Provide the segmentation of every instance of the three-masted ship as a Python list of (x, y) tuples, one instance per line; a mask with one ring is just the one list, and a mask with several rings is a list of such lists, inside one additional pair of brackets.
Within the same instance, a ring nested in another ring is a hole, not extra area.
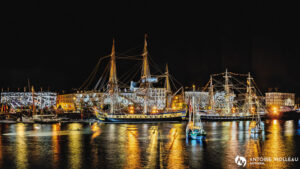
[[(255, 113), (260, 119), (266, 111), (262, 103), (262, 95), (250, 74), (240, 74), (229, 72), (227, 70), (223, 73), (211, 75), (209, 81), (203, 89), (208, 91), (208, 106), (202, 110), (202, 119), (205, 120), (252, 120)], [(237, 78), (242, 78), (242, 82), (240, 79)]]
[[(144, 47), (142, 57), (142, 66), (141, 77), (139, 81), (139, 86), (126, 93), (122, 93), (119, 87), (119, 82), (117, 76), (116, 56), (115, 51), (115, 45), (113, 40), (112, 51), (110, 55), (110, 62), (109, 77), (105, 92), (104, 92), (102, 101), (101, 106), (94, 108), (97, 118), (102, 121), (115, 122), (131, 122), (154, 121), (179, 121), (183, 120), (186, 116), (186, 107), (182, 105), (182, 109), (174, 109), (170, 106), (172, 98), (178, 93), (178, 91), (174, 94), (172, 93), (169, 79), (169, 75), (168, 66), (166, 66), (166, 70), (163, 75), (153, 76), (151, 75), (150, 70), (148, 58), (147, 41), (147, 36), (145, 36)], [(158, 78), (165, 78), (165, 83), (164, 87), (155, 87), (154, 85), (158, 80)], [(125, 101), (129, 104), (121, 104)], [(159, 97), (161, 99), (156, 99)]]

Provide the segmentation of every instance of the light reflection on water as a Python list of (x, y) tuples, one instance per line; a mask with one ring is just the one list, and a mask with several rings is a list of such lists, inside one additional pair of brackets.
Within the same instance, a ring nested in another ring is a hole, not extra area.
[(82, 146), (83, 146), (81, 130), (82, 130), (82, 124), (76, 123), (72, 123), (74, 124), (70, 124), (68, 130), (69, 128), (70, 134), (68, 135), (69, 137), (69, 142), (68, 140), (69, 146), (68, 145), (69, 151), (69, 156), (68, 154), (69, 160), (69, 164), (68, 168), (74, 169), (81, 168), (82, 162)]
[(60, 130), (60, 125), (58, 124), (53, 124), (52, 127), (53, 136), (52, 137), (52, 147), (53, 151), (52, 149), (53, 155), (53, 168), (57, 168), (60, 166), (58, 166), (60, 155), (61, 151), (60, 153), (60, 149), (59, 138), (60, 140), (58, 133)]
[(249, 159), (255, 157), (299, 157), (300, 123), (297, 121), (282, 121), (274, 120), (265, 122), (265, 131), (262, 136), (253, 137), (249, 132), (250, 122), (204, 122), (204, 126), (208, 134), (206, 141), (187, 140), (185, 137), (185, 131), (186, 123), (130, 124), (101, 124), (95, 123), (91, 125), (75, 123), (67, 124), (38, 125), (22, 124), (4, 124), (0, 125), (0, 168), (131, 168), (168, 168), (172, 169), (181, 168), (238, 168), (233, 159), (238, 155), (248, 158), (247, 168), (294, 168), (299, 167), (299, 162), (266, 162), (262, 165), (251, 165)]
[(178, 169), (184, 168), (184, 155), (185, 155), (184, 151), (184, 147), (183, 142), (184, 144), (184, 139), (181, 138), (182, 135), (185, 135), (183, 128), (182, 129), (181, 124), (174, 124), (169, 133), (168, 138), (169, 136), (169, 141), (166, 145), (164, 149), (167, 150), (166, 153), (165, 157), (167, 157), (163, 160), (167, 161), (167, 168), (171, 168)]
[(140, 167), (140, 163), (141, 163), (140, 159), (141, 155), (140, 154), (139, 143), (137, 139), (138, 139), (138, 133), (139, 135), (137, 128), (136, 129), (134, 125), (129, 125), (127, 131), (126, 129), (127, 136), (126, 147), (125, 152), (126, 150), (126, 156), (125, 169), (135, 169)]
[(25, 133), (25, 125), (21, 123), (19, 123), (18, 125), (17, 123), (16, 129), (17, 131), (15, 147), (16, 155), (16, 164), (17, 168), (22, 169), (26, 169), (28, 166), (28, 160), (27, 156), (28, 152), (27, 151), (27, 147)]

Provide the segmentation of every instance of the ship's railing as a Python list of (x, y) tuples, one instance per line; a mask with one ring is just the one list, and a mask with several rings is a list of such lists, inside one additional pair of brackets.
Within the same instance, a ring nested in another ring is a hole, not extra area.
[(107, 115), (108, 118), (142, 118), (146, 119), (151, 118), (159, 118), (174, 117), (182, 116), (182, 112), (178, 112), (180, 113), (164, 114), (158, 114), (148, 115), (138, 114), (134, 114), (118, 115)]

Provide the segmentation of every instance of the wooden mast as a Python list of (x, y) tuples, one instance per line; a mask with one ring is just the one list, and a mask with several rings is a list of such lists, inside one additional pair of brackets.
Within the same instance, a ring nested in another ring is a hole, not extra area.
[(229, 114), (231, 112), (230, 101), (230, 92), (229, 79), (228, 72), (226, 68), (225, 77), (224, 75), (225, 81), (225, 86), (224, 84), (225, 94), (225, 114)]
[(110, 69), (110, 73), (109, 80), (110, 90), (115, 90), (116, 88), (117, 87), (118, 87), (117, 77), (116, 68), (116, 63), (115, 48), (115, 42), (113, 38), (112, 52), (111, 53)]
[(148, 61), (148, 57), (147, 42), (147, 34), (145, 34), (144, 47), (142, 57), (143, 55), (143, 62), (142, 71), (142, 75), (141, 77), (144, 81), (145, 82), (147, 83), (147, 81), (150, 77), (151, 78), (150, 70)]
[(193, 117), (192, 116), (193, 119), (193, 127), (195, 125), (194, 121), (195, 117), (195, 85), (193, 85), (193, 92), (192, 103), (192, 107), (193, 111), (192, 109)]
[(210, 100), (210, 111), (213, 112), (214, 108), (214, 96), (213, 85), (212, 74), (210, 77), (210, 86), (209, 90)]
[(108, 85), (108, 92), (110, 96), (111, 100), (110, 113), (113, 114), (115, 113), (115, 106), (116, 94), (118, 91), (118, 83), (117, 79), (116, 64), (115, 47), (115, 42), (113, 38), (112, 50), (111, 53), (110, 69), (110, 73)]
[(247, 98), (248, 96), (247, 100), (247, 104), (248, 104), (247, 108), (247, 112), (250, 113), (251, 113), (252, 105), (253, 104), (252, 101), (252, 92), (251, 79), (252, 79), (249, 71), (247, 81)]
[(148, 113), (148, 102), (149, 88), (151, 88), (151, 82), (149, 81), (151, 77), (149, 65), (148, 60), (147, 40), (147, 34), (145, 34), (144, 47), (142, 57), (143, 55), (143, 64), (142, 68), (141, 83), (141, 88), (143, 88), (145, 89), (144, 102), (144, 108), (143, 113), (146, 114)]
[(166, 100), (166, 108), (170, 107), (169, 106), (169, 96), (168, 98), (169, 94), (171, 94), (172, 93), (169, 79), (169, 75), (168, 64), (166, 64), (166, 73), (165, 71), (166, 78), (165, 83), (165, 87), (166, 91), (165, 89), (166, 94), (165, 92)]
[(34, 87), (33, 85), (31, 90), (32, 92), (32, 107), (33, 115), (36, 115), (36, 110), (35, 103), (34, 99), (35, 101), (34, 96)]

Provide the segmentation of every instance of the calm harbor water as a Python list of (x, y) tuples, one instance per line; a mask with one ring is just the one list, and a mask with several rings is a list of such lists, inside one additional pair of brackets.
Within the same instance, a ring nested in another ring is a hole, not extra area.
[[(244, 157), (247, 161), (245, 168), (300, 168), (300, 162), (293, 162), (281, 161), (288, 157), (296, 159), (300, 156), (300, 121), (296, 120), (286, 121), (271, 120), (265, 122), (265, 131), (261, 137), (252, 137), (249, 133), (249, 127), (252, 123), (248, 121), (224, 122), (205, 122), (204, 126), (208, 134), (206, 141), (201, 142), (193, 140), (186, 140), (185, 135), (186, 122), (175, 123), (123, 124), (81, 124), (77, 123), (63, 124), (0, 124), (0, 168), (18, 168), (22, 169), (29, 168), (70, 168), (74, 169), (81, 168), (169, 168), (173, 169), (192, 168), (241, 168), (234, 162), (237, 155)], [(266, 161), (254, 163), (249, 160), (259, 157), (263, 157)], [(279, 157), (279, 161), (275, 161), (275, 157)]]

